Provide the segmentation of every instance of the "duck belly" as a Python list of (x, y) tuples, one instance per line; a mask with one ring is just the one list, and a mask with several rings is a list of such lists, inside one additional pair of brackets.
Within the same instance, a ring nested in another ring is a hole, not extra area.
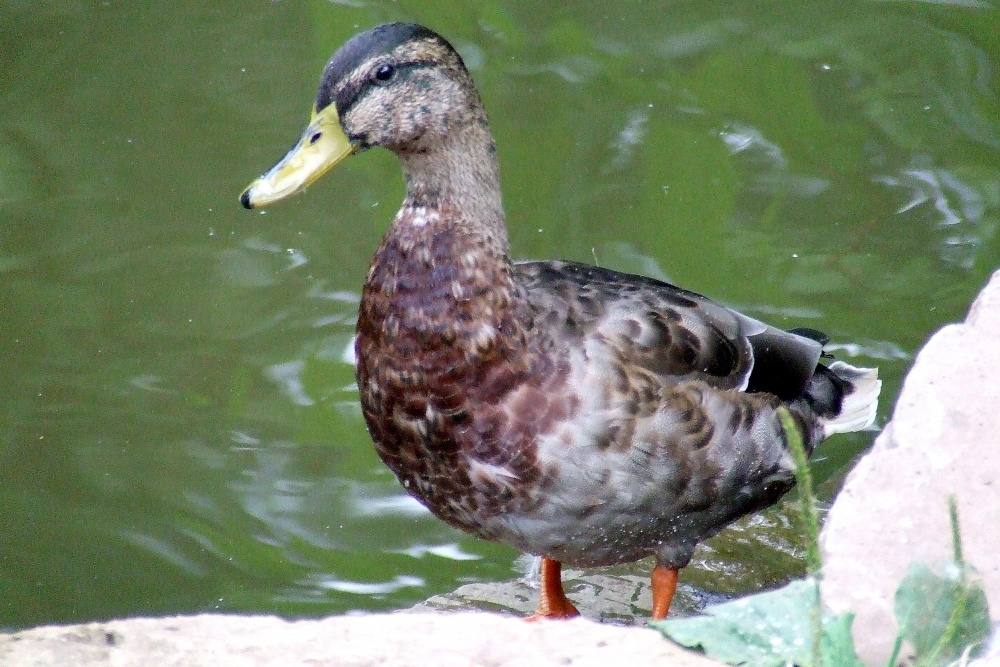
[[(769, 400), (748, 410), (754, 398), (738, 392), (722, 392), (694, 383), (665, 391), (662, 406), (652, 414), (628, 418), (599, 412), (587, 419), (578, 414), (537, 439), (536, 466), (540, 472), (534, 483), (517, 489), (524, 501), (506, 512), (479, 518), (484, 534), (510, 543), (525, 551), (581, 567), (612, 565), (654, 555), (663, 566), (682, 567), (688, 563), (698, 542), (713, 535), (739, 517), (774, 503), (795, 484), (791, 460), (784, 446), (783, 436)], [(743, 423), (736, 416), (747, 415)]]

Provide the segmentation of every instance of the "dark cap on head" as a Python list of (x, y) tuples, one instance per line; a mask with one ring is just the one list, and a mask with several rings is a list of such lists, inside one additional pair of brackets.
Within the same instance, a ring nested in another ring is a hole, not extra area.
[(430, 29), (418, 24), (406, 23), (389, 23), (383, 24), (354, 36), (338, 49), (324, 69), (316, 100), (316, 110), (322, 110), (333, 102), (334, 84), (348, 75), (364, 62), (379, 54), (389, 53), (398, 46), (412, 40), (434, 39), (454, 50), (446, 40)]

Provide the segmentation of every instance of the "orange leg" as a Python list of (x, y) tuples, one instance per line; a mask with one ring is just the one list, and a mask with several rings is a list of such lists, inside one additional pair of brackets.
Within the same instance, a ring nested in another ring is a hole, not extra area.
[(566, 598), (561, 581), (561, 562), (543, 557), (541, 564), (541, 581), (539, 601), (536, 612), (524, 620), (531, 622), (546, 618), (551, 619), (567, 619), (580, 615), (573, 604)]
[(651, 577), (653, 601), (652, 620), (661, 620), (666, 618), (677, 586), (679, 570), (675, 568), (668, 568), (657, 564), (653, 569)]

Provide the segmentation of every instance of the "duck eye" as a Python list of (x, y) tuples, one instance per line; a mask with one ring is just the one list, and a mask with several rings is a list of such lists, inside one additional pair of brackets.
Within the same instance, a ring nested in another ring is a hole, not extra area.
[(383, 64), (376, 69), (374, 76), (375, 80), (380, 83), (385, 83), (391, 80), (394, 76), (396, 71), (394, 67), (387, 64)]

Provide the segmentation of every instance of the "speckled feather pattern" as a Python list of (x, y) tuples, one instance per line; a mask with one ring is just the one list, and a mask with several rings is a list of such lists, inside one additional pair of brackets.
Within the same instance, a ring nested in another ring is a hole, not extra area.
[[(393, 277), (391, 298), (380, 288), (382, 261), (399, 271), (407, 262), (396, 252), (396, 226), (384, 241), (363, 296), (357, 343), (359, 384), (365, 416), (380, 455), (409, 491), (437, 515), (458, 528), (579, 566), (611, 564), (656, 554), (664, 564), (686, 565), (697, 542), (741, 515), (770, 504), (791, 487), (792, 477), (783, 434), (772, 412), (781, 402), (769, 394), (747, 394), (733, 388), (744, 383), (749, 344), (735, 345), (728, 364), (718, 369), (700, 355), (707, 346), (684, 322), (705, 323), (698, 315), (702, 305), (728, 312), (699, 297), (665, 287), (618, 293), (612, 272), (600, 272), (609, 282), (594, 281), (594, 268), (566, 263), (499, 264), (489, 273), (483, 260), (456, 267), (450, 258), (475, 254), (472, 249), (452, 245), (462, 234), (453, 231), (440, 261), (427, 271), (403, 270), (408, 278), (405, 288)], [(813, 444), (817, 438), (815, 416), (796, 411)], [(478, 299), (456, 299), (450, 281), (457, 280), (469, 295), (483, 291)], [(406, 231), (431, 233), (427, 225)]]
[[(695, 544), (740, 516), (774, 502), (794, 484), (784, 434), (774, 412), (783, 404), (792, 413), (810, 450), (824, 437), (824, 421), (837, 416), (852, 382), (818, 363), (821, 345), (810, 339), (779, 331), (692, 293), (658, 281), (568, 262), (511, 263), (503, 217), (495, 146), (478, 93), (459, 56), (443, 39), (421, 28), (390, 26), (355, 37), (333, 57), (325, 72), (316, 105), (336, 104), (342, 128), (356, 147), (385, 146), (401, 159), (408, 195), (376, 253), (362, 293), (356, 338), (357, 377), (363, 414), (379, 455), (410, 493), (445, 522), (472, 533), (577, 566), (605, 565), (655, 555), (661, 565), (680, 568), (690, 560)], [(378, 82), (372, 73), (387, 63), (396, 67), (392, 81)]]

